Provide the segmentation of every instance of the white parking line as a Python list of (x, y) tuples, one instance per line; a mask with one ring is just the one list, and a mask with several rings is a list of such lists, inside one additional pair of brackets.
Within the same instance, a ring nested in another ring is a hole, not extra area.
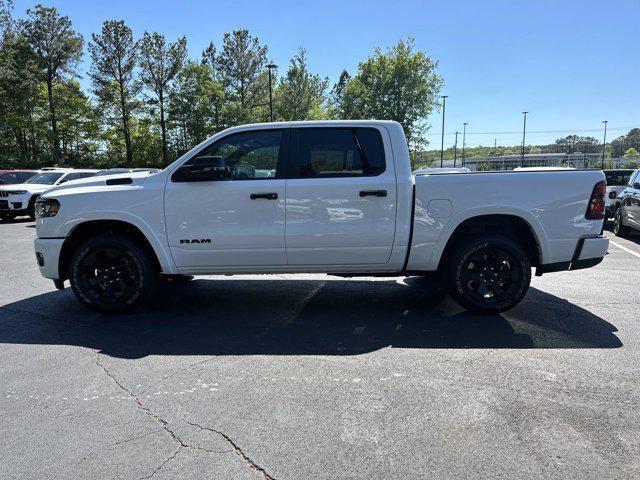
[(609, 243), (633, 255), (639, 258), (640, 258), (640, 253), (634, 252), (634, 251), (615, 242), (611, 240), (610, 239)]

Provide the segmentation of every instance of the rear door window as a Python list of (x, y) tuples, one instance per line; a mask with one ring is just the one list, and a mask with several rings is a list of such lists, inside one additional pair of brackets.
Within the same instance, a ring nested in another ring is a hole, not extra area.
[(381, 138), (378, 130), (367, 128), (309, 128), (307, 129), (297, 129), (294, 150), (294, 157), (290, 174), (291, 178), (316, 178), (337, 177), (372, 176), (381, 174), (385, 168), (384, 152)]

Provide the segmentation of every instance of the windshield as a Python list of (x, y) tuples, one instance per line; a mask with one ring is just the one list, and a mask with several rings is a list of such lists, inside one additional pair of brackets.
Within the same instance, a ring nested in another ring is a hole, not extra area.
[(43, 172), (36, 175), (25, 182), (26, 183), (52, 185), (64, 174), (59, 172)]
[(627, 184), (630, 178), (632, 171), (605, 171), (606, 180), (607, 186), (623, 186)]

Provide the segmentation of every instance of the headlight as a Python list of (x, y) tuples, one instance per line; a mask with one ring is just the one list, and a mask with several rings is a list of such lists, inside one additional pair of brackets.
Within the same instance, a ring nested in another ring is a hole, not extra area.
[(27, 191), (25, 190), (15, 190), (11, 191), (6, 192), (11, 195), (22, 195), (27, 193)]
[(51, 217), (55, 216), (58, 212), (60, 208), (60, 204), (58, 200), (54, 199), (38, 199), (35, 205), (35, 209), (36, 217), (39, 218)]

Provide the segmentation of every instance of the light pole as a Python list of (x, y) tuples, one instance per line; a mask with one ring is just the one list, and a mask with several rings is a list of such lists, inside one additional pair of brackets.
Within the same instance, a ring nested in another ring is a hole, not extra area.
[(526, 122), (527, 114), (530, 112), (525, 111), (523, 112), (522, 112), (524, 117), (523, 132), (522, 148), (521, 159), (521, 165), (519, 166), (523, 167), (524, 165), (525, 146), (526, 130)]
[(465, 144), (466, 138), (466, 126), (469, 124), (466, 122), (464, 123), (463, 124), (463, 138), (462, 157), (462, 167), (466, 166), (465, 165), (465, 152), (466, 142)]
[(444, 135), (445, 117), (446, 99), (449, 96), (445, 95), (440, 96), (443, 100), (442, 124), (441, 143), (441, 157), (440, 168), (444, 167), (443, 166), (443, 162), (444, 142)]
[(604, 125), (604, 132), (603, 145), (602, 152), (601, 165), (601, 169), (604, 169), (605, 150), (606, 148), (606, 139), (607, 125), (608, 121), (606, 120), (602, 122)]
[(457, 130), (455, 133), (454, 152), (454, 162), (453, 166), (454, 168), (456, 167), (457, 153), (457, 141), (459, 132)]
[(276, 69), (277, 67), (278, 66), (273, 63), (271, 63), (267, 65), (269, 76), (269, 94), (270, 116), (270, 121), (273, 122), (274, 120), (273, 109), (272, 88), (272, 69)]

